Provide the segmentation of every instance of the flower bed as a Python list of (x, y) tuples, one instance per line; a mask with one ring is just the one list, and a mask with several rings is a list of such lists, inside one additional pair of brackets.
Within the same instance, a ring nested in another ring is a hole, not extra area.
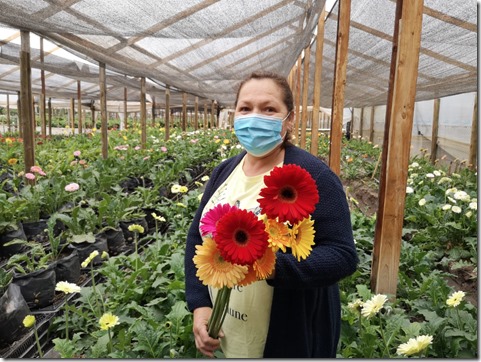
[[(82, 277), (95, 282), (77, 283), (81, 290), (67, 297), (60, 292), (55, 295), (61, 302), (52, 314), (41, 310), (32, 311), (43, 324), (40, 338), (43, 351), (53, 348), (63, 357), (104, 358), (160, 358), (169, 357), (198, 358), (192, 333), (192, 317), (185, 305), (183, 260), (186, 235), (210, 170), (222, 159), (239, 152), (235, 137), (228, 131), (191, 132), (174, 135), (166, 143), (161, 129), (150, 129), (146, 149), (139, 148), (139, 130), (109, 131), (109, 159), (101, 160), (100, 134), (71, 137), (58, 137), (45, 141), (36, 148), (36, 164), (45, 175), (34, 169), (35, 183), (31, 184), (23, 173), (21, 141), (2, 138), (0, 144), (0, 177), (3, 181), (0, 193), (0, 208), (18, 211), (1, 214), (0, 225), (11, 225), (19, 221), (31, 221), (45, 212), (63, 215), (55, 237), (71, 239), (89, 231), (94, 234), (126, 218), (150, 217), (144, 230), (133, 226), (130, 240), (117, 256), (111, 255), (93, 268), (82, 268)], [(438, 165), (432, 166), (426, 157), (420, 156), (412, 160), (409, 172), (397, 299), (392, 302), (370, 290), (370, 269), (374, 235), (375, 215), (356, 207), (355, 195), (347, 193), (351, 200), (353, 229), (361, 262), (356, 272), (341, 282), (342, 314), (342, 331), (337, 356), (345, 358), (386, 358), (398, 356), (412, 356), (461, 358), (477, 356), (477, 301), (472, 294), (452, 287), (449, 281), (462, 269), (477, 283), (477, 173), (464, 169), (454, 173)], [(362, 140), (350, 140), (343, 143), (341, 179), (375, 185), (370, 177), (379, 175), (376, 165), (380, 152), (379, 148)], [(26, 330), (26, 336), (0, 352), (1, 357), (33, 357), (38, 355), (33, 330)], [(327, 154), (328, 138), (319, 138), (320, 154)], [(0, 266), (7, 265), (8, 258), (2, 258)], [(24, 351), (12, 353), (16, 346)], [(45, 246), (47, 253), (51, 247), (48, 242)]]

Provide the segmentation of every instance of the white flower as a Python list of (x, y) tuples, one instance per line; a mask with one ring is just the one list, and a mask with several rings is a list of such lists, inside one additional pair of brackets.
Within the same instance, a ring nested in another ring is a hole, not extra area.
[(178, 184), (174, 184), (171, 188), (171, 193), (177, 193), (181, 192), (180, 189), (181, 191), (181, 186)]
[(457, 200), (452, 199), (454, 198), (448, 197), (448, 200), (454, 204), (458, 203), (455, 201)]
[(458, 191), (453, 194), (454, 199), (464, 201), (470, 201), (470, 196), (464, 191)]
[(418, 205), (420, 206), (424, 206), (426, 204), (426, 200), (427, 199), (423, 198), (419, 200)]
[(427, 173), (426, 176), (428, 178), (434, 178), (435, 177), (433, 173)]
[(410, 194), (414, 192), (414, 189), (413, 188), (408, 186), (407, 188), (406, 186), (406, 193), (409, 194)]
[(412, 178), (408, 178), (407, 180), (407, 184), (410, 185), (414, 184), (413, 183), (413, 179)]
[(420, 352), (429, 346), (432, 342), (433, 337), (430, 335), (422, 335), (415, 338), (411, 338), (405, 343), (399, 345), (396, 352), (398, 355), (402, 355), (409, 356)]
[(363, 304), (361, 312), (362, 316), (367, 317), (368, 319), (378, 313), (382, 308), (386, 302), (387, 300), (387, 296), (382, 294), (378, 294), (376, 295), (375, 295), (369, 300), (364, 303)]
[(454, 188), (450, 188), (445, 191), (445, 193), (446, 195), (453, 194), (458, 191), (456, 187), (452, 187)]
[(467, 211), (465, 214), (466, 217), (469, 218), (471, 217), (473, 213), (471, 212), (473, 211)]
[(441, 177), (443, 178), (439, 179), (438, 184), (440, 184), (447, 183), (452, 181), (452, 179), (448, 177)]
[(434, 170), (433, 173), (435, 176), (441, 176), (441, 172), (437, 170)]
[(463, 299), (465, 295), (466, 294), (462, 291), (456, 291), (458, 292), (453, 292), (448, 298), (446, 301), (446, 304), (451, 307), (456, 307), (460, 304)]
[(70, 294), (80, 292), (81, 288), (77, 285), (73, 283), (70, 283), (66, 281), (58, 281), (54, 290), (63, 292), (66, 294)]
[(458, 206), (453, 206), (451, 210), (453, 211), (451, 212), (457, 213), (458, 213), (458, 214), (462, 212), (462, 209)]
[(416, 162), (414, 162), (408, 167), (414, 168), (418, 168), (419, 166), (420, 165)]
[(469, 209), (476, 210), (477, 210), (477, 202), (470, 202), (469, 205)]
[(209, 180), (211, 178), (207, 175), (203, 176), (203, 178), (202, 176), (201, 181), (205, 182)]
[(450, 210), (452, 206), (450, 204), (446, 204), (442, 206), (442, 210), (447, 211), (445, 210)]

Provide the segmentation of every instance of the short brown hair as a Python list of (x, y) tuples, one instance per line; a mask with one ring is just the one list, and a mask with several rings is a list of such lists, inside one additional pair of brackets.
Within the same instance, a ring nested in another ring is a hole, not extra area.
[(287, 108), (288, 112), (292, 112), (294, 108), (294, 104), (293, 95), (290, 86), (285, 78), (273, 72), (263, 71), (258, 71), (252, 73), (240, 83), (237, 92), (234, 107), (236, 107), (238, 102), (240, 91), (244, 85), (244, 84), (253, 79), (261, 80), (264, 79), (270, 79), (274, 81), (282, 91), (283, 95), (283, 101)]

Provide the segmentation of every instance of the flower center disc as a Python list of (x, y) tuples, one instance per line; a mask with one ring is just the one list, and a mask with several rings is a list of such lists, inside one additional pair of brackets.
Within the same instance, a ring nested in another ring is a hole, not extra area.
[(281, 198), (283, 201), (292, 203), (296, 201), (297, 197), (297, 195), (296, 191), (293, 187), (289, 186), (285, 186), (287, 187), (283, 187), (280, 191), (280, 194)]
[(248, 238), (248, 234), (244, 231), (246, 230), (237, 230), (235, 233), (235, 239), (236, 243), (243, 245), (247, 243)]

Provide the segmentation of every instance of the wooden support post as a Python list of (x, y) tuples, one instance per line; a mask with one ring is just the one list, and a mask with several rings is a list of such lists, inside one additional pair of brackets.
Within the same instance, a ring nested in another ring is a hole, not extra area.
[(156, 105), (155, 98), (156, 97), (152, 96), (152, 102), (151, 106), (152, 118), (151, 126), (154, 127), (155, 127), (155, 117)]
[(475, 94), (474, 105), (473, 109), (472, 124), (470, 144), (468, 166), (470, 169), (475, 170), (476, 168), (478, 141), (478, 99), (477, 94)]
[(373, 106), (371, 107), (370, 124), (370, 128), (369, 141), (372, 143), (374, 143), (374, 130), (375, 110), (375, 106)]
[(51, 98), (49, 98), (48, 103), (48, 122), (49, 136), (52, 136), (52, 109)]
[[(99, 62), (99, 77), (100, 99), (101, 128), (102, 150), (102, 155), (103, 159), (108, 159), (108, 129), (107, 110), (107, 106), (106, 83), (106, 68), (105, 63)], [(95, 119), (94, 116), (95, 113), (93, 109), (92, 114), (93, 119)]]
[(186, 92), (183, 92), (182, 95), (182, 125), (181, 127), (184, 132), (186, 131), (187, 123), (187, 96)]
[(81, 86), (81, 82), (79, 79), (77, 82), (77, 101), (78, 105), (77, 109), (78, 117), (78, 133), (81, 134), (83, 133), (83, 128), (82, 109), (82, 105)]
[(199, 99), (196, 95), (195, 99), (194, 112), (194, 130), (197, 130), (199, 127), (198, 123), (199, 109)]
[(21, 92), (19, 91), (17, 91), (17, 111), (18, 115), (17, 120), (17, 124), (16, 126), (19, 133), (19, 137), (22, 138), (23, 138), (23, 119), (21, 101)]
[(6, 102), (7, 102), (6, 106), (6, 110), (7, 114), (6, 113), (7, 121), (7, 127), (9, 134), (11, 131), (11, 126), (10, 109), (10, 102), (9, 95), (7, 92), (6, 98)]
[(361, 107), (360, 122), (360, 137), (362, 140), (363, 135), (364, 123), (364, 107)]
[(310, 153), (317, 157), (319, 145), (319, 113), (321, 93), (321, 80), (322, 70), (323, 48), (324, 38), (325, 12), (325, 7), (324, 7), (319, 17), (317, 29), (316, 44), (315, 70), (314, 73), (314, 83), (313, 108), (311, 130), (311, 138)]
[(127, 104), (128, 97), (127, 94), (127, 89), (128, 88), (124, 87), (124, 99), (123, 103), (124, 117), (123, 121), (124, 123), (124, 129), (127, 129), (128, 127), (128, 121)]
[(308, 101), (309, 79), (309, 74), (310, 52), (310, 44), (304, 50), (304, 57), (303, 76), (302, 99), (302, 109), (301, 126), (300, 147), (305, 149), (306, 145), (306, 133), (308, 114)]
[(35, 130), (33, 127), (32, 101), (31, 82), (30, 49), (30, 33), (27, 31), (21, 30), (20, 69), (20, 96), (21, 114), (22, 118), (18, 128), (23, 128), (23, 141), (24, 151), (25, 173), (30, 172), (30, 168), (35, 164), (34, 138)]
[(206, 101), (204, 104), (204, 125), (203, 127), (205, 131), (207, 128), (207, 121), (208, 109), (208, 105)]
[(166, 86), (165, 97), (166, 97), (165, 104), (165, 141), (168, 141), (170, 137), (170, 86), (168, 85)]
[(70, 113), (69, 111), (70, 117), (70, 126), (72, 131), (72, 135), (76, 134), (75, 133), (75, 102), (74, 98), (70, 98)]
[(413, 118), (418, 70), (420, 44), (423, 10), (423, 0), (397, 0), (392, 50), (390, 79), (386, 113), (386, 117), (379, 196), (379, 204), (376, 223), (374, 246), (371, 275), (371, 288), (374, 292), (388, 295), (395, 299), (401, 247), (407, 177), (407, 170), (409, 162)]
[[(41, 75), (41, 90), (39, 102), (40, 121), (41, 127), (41, 137), (44, 138), (46, 137), (46, 114), (45, 105), (46, 107), (45, 100), (45, 91), (46, 93), (45, 86), (45, 73), (42, 67), (40, 77)], [(44, 59), (43, 39), (41, 36), (40, 39), (40, 61), (43, 67)]]
[(350, 24), (351, 0), (341, 0), (339, 3), (339, 12), (337, 28), (337, 37), (334, 76), (334, 82), (332, 98), (332, 105), (331, 124), (330, 137), (329, 166), (338, 176), (340, 173), (340, 168), (342, 136), (342, 130), (344, 103), (344, 92), (346, 80), (346, 72), (348, 57), (349, 30)]
[(141, 90), (140, 99), (140, 107), (141, 129), (141, 148), (144, 149), (146, 148), (146, 131), (147, 133), (146, 124), (147, 124), (146, 119), (147, 110), (146, 107), (146, 81), (145, 77), (141, 77), (140, 80), (140, 86)]
[(433, 118), (432, 125), (431, 151), (430, 160), (431, 164), (435, 164), (437, 156), (438, 144), (438, 136), (439, 122), (440, 100), (439, 98), (438, 98), (434, 100)]
[(300, 122), (301, 90), (301, 74), (302, 54), (300, 54), (297, 61), (296, 69), (295, 86), (294, 90), (295, 98), (295, 109), (296, 107), (295, 120), (293, 130), (293, 137), (294, 135), (293, 143), (297, 145), (299, 144), (299, 130)]
[(216, 124), (215, 120), (216, 110), (216, 101), (214, 100), (212, 100), (211, 107), (211, 123), (210, 127), (213, 128), (215, 128)]

